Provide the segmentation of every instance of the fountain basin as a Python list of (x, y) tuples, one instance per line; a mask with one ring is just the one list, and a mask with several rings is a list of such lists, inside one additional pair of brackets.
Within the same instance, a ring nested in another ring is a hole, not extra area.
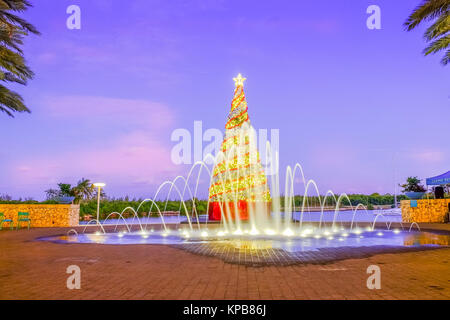
[(288, 232), (276, 233), (272, 230), (258, 231), (248, 230), (229, 232), (219, 228), (210, 230), (202, 229), (194, 231), (186, 229), (170, 230), (147, 231), (102, 233), (101, 232), (53, 236), (37, 239), (41, 241), (50, 241), (60, 243), (102, 244), (107, 245), (134, 245), (139, 244), (162, 245), (219, 244), (227, 244), (237, 249), (248, 248), (254, 250), (279, 249), (289, 252), (297, 252), (314, 251), (325, 248), (351, 247), (352, 248), (378, 246), (411, 247), (429, 246), (433, 247), (446, 246), (450, 245), (450, 234), (437, 234), (429, 232), (376, 229), (370, 230), (370, 228), (362, 229), (357, 228), (352, 230), (341, 228), (333, 230), (329, 228), (319, 231), (308, 229), (302, 231), (292, 230)]

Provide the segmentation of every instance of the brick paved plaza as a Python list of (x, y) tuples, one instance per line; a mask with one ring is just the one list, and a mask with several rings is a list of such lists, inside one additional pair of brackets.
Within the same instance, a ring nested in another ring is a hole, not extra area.
[[(227, 263), (218, 258), (201, 256), (181, 249), (162, 245), (129, 245), (121, 246), (94, 244), (61, 244), (34, 240), (39, 237), (66, 233), (68, 229), (37, 229), (13, 231), (5, 230), (0, 232), (0, 299), (450, 299), (450, 248), (399, 253), (377, 254), (364, 258), (342, 260), (326, 264), (313, 264), (255, 267)], [(70, 290), (66, 288), (66, 267), (74, 264), (81, 268), (81, 290)], [(381, 268), (381, 290), (369, 290), (366, 286), (367, 277), (366, 268), (374, 264)], [(439, 227), (448, 229), (447, 224)]]

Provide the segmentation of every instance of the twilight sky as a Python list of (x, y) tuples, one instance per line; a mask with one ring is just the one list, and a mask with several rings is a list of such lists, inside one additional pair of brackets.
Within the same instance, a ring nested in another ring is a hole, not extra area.
[[(425, 26), (407, 34), (401, 25), (420, 0), (289, 1), (285, 0), (248, 1), (224, 0), (160, 1), (138, 0), (123, 1), (103, 0), (38, 0), (24, 16), (40, 30), (43, 36), (30, 36), (25, 43), (25, 55), (36, 76), (27, 87), (15, 87), (23, 96), (32, 113), (16, 115), (14, 119), (0, 113), (0, 194), (44, 199), (44, 191), (59, 182), (74, 183), (82, 177), (107, 183), (105, 191), (112, 196), (151, 197), (160, 183), (179, 174), (186, 174), (190, 166), (173, 164), (170, 154), (175, 143), (170, 140), (173, 129), (184, 128), (192, 132), (195, 120), (203, 121), (203, 129), (224, 127), (234, 89), (232, 78), (239, 72), (248, 78), (245, 87), (251, 122), (256, 129), (280, 129), (280, 165), (282, 169), (297, 162), (303, 165), (307, 177), (315, 180), (324, 194), (328, 190), (351, 193), (393, 192), (395, 184), (414, 174), (424, 179), (450, 170), (449, 118), (450, 114), (450, 68), (439, 65), (440, 56), (423, 57), (422, 50), (425, 46), (422, 36)], [(366, 8), (372, 4), (380, 5), (382, 30), (368, 30)], [(73, 3), (81, 7), (81, 30), (68, 30), (66, 8)], [(206, 196), (208, 187), (204, 185), (200, 194)]]

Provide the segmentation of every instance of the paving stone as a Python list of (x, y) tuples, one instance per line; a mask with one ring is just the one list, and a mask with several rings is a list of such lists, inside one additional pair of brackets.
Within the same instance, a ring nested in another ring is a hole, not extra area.
[[(190, 249), (161, 245), (122, 245), (60, 244), (33, 240), (39, 237), (66, 233), (68, 229), (37, 229), (0, 232), (0, 299), (218, 299), (439, 299), (450, 299), (450, 248), (427, 250), (385, 247), (350, 249), (349, 248), (327, 249), (300, 254), (271, 249), (252, 252), (241, 252), (225, 247), (214, 247), (202, 246)], [(81, 290), (69, 290), (66, 286), (66, 267), (74, 263), (81, 268)], [(374, 264), (381, 267), (381, 290), (370, 290), (366, 287), (367, 267)], [(236, 254), (243, 254), (251, 259), (235, 259)]]

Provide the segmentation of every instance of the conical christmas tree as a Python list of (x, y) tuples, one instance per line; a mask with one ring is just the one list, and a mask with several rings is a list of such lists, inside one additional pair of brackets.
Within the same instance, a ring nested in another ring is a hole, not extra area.
[(256, 141), (254, 130), (250, 124), (244, 92), (243, 84), (246, 79), (239, 74), (234, 80), (236, 86), (227, 122), (225, 126), (226, 130), (224, 139), (221, 146), (221, 151), (217, 158), (209, 191), (209, 207), (208, 212), (210, 220), (219, 220), (223, 217), (233, 219), (248, 220), (250, 215), (250, 211), (258, 207), (269, 208), (271, 199), (266, 177), (260, 161), (259, 153), (256, 146)]

